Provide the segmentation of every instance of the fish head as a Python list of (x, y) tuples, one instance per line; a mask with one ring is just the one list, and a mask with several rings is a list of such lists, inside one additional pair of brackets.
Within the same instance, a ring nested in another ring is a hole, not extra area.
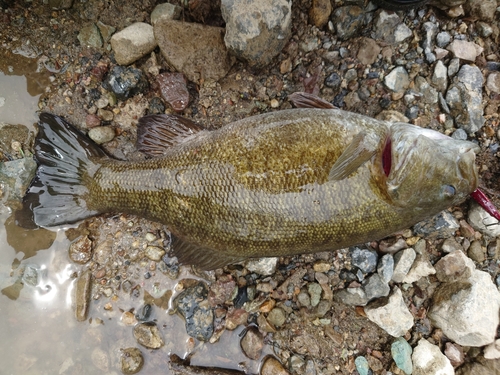
[[(478, 180), (478, 174), (475, 162), (475, 154), (479, 151), (479, 147), (473, 142), (457, 140), (435, 131), (404, 123), (395, 123), (391, 126), (390, 135), (385, 147), (383, 158), (383, 170), (387, 177), (386, 181), (387, 193), (394, 204), (401, 207), (409, 207), (418, 210), (426, 210), (431, 209), (436, 212), (459, 203), (469, 196), (477, 188)], [(390, 163), (389, 168), (386, 163)]]

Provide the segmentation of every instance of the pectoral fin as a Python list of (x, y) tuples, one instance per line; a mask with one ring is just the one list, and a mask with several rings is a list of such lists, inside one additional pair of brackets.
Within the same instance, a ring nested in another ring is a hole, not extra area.
[(337, 181), (346, 178), (357, 170), (362, 165), (373, 157), (376, 152), (378, 147), (379, 139), (377, 136), (371, 136), (364, 132), (361, 132), (356, 135), (348, 146), (336, 161), (330, 170), (328, 180), (331, 181)]

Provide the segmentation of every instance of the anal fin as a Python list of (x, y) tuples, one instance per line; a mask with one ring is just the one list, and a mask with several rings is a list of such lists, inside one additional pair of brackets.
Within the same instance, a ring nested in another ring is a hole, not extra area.
[(145, 116), (139, 119), (137, 133), (137, 149), (142, 152), (150, 156), (163, 156), (168, 148), (175, 145), (183, 142), (203, 130), (201, 126), (186, 118), (176, 115), (160, 114), (162, 115), (151, 115)]
[(225, 254), (220, 251), (217, 251), (207, 247), (200, 246), (186, 242), (174, 236), (172, 246), (175, 255), (179, 260), (180, 263), (187, 265), (194, 265), (203, 270), (212, 270), (216, 269), (245, 260), (245, 257), (233, 256)]

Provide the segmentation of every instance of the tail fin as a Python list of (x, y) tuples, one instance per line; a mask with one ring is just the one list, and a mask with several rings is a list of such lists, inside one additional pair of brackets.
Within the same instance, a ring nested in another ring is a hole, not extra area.
[[(18, 216), (20, 225), (28, 228), (30, 220), (37, 226), (48, 227), (68, 223), (72, 223), (99, 213), (89, 209), (86, 201), (89, 191), (86, 185), (99, 167), (101, 161), (108, 156), (96, 144), (60, 117), (47, 113), (40, 113), (39, 130), (35, 143), (35, 159), (39, 166), (36, 174), (23, 200), (23, 208)], [(31, 213), (31, 217), (26, 216)]]

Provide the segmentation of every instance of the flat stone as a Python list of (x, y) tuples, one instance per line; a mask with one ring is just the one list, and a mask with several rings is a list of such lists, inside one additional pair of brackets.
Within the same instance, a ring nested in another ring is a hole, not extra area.
[(453, 53), (456, 57), (467, 61), (474, 62), (479, 55), (483, 52), (483, 48), (475, 43), (456, 39), (451, 42), (447, 48), (449, 51)]
[(110, 41), (112, 48), (115, 54), (115, 58), (118, 64), (123, 65), (128, 65), (153, 51), (157, 44), (153, 32), (153, 26), (143, 22), (136, 22), (113, 35)]
[(184, 73), (188, 80), (199, 84), (201, 80), (216, 81), (225, 76), (231, 67), (233, 62), (225, 46), (223, 38), (224, 32), (223, 28), (202, 25), (198, 24), (166, 19), (162, 18), (157, 21), (153, 28), (155, 38), (157, 41), (161, 51), (168, 64), (178, 71)]

